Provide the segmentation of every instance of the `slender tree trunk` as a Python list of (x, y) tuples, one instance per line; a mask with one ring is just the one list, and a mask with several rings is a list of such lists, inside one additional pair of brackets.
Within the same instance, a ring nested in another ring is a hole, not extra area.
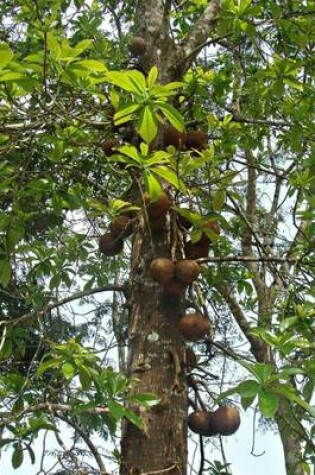
[(304, 475), (304, 471), (301, 465), (301, 437), (295, 429), (294, 430), (292, 420), (290, 424), (290, 418), (286, 405), (282, 402), (280, 402), (279, 409), (276, 418), (277, 423), (280, 437), (282, 442), (283, 447), (286, 471), (287, 475)]
[(154, 257), (170, 257), (170, 245), (167, 232), (156, 233), (151, 236), (143, 221), (135, 234), (132, 256), (132, 273), (131, 277), (133, 286), (131, 319), (129, 333), (129, 375), (140, 380), (133, 389), (134, 393), (149, 392), (155, 393), (161, 400), (158, 405), (141, 414), (145, 424), (145, 430), (141, 431), (127, 421), (122, 436), (122, 460), (121, 475), (157, 472), (164, 472), (170, 474), (185, 474), (187, 461), (187, 389), (183, 367), (184, 351), (183, 339), (178, 330), (178, 323), (183, 313), (183, 296), (171, 296), (149, 276), (149, 266)]

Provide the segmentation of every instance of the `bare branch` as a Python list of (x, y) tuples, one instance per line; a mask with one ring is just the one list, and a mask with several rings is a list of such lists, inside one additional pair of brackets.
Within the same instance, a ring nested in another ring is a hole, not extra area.
[(39, 310), (34, 310), (14, 319), (0, 321), (0, 326), (2, 325), (4, 326), (10, 324), (16, 324), (30, 320), (36, 317), (39, 318), (44, 316), (48, 312), (56, 308), (71, 302), (85, 297), (91, 295), (102, 292), (112, 291), (119, 291), (124, 292), (124, 287), (119, 285), (112, 284), (98, 288), (85, 291), (78, 292), (56, 302), (46, 305), (43, 309)]

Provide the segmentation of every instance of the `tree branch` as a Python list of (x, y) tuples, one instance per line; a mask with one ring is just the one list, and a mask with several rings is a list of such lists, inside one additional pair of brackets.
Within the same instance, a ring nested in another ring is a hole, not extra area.
[(99, 288), (78, 292), (62, 299), (57, 302), (52, 303), (47, 305), (41, 310), (34, 310), (28, 313), (16, 318), (9, 320), (4, 320), (0, 321), (0, 326), (2, 325), (4, 326), (10, 324), (16, 324), (30, 320), (36, 317), (41, 317), (52, 310), (58, 307), (66, 304), (72, 301), (91, 295), (102, 292), (111, 291), (117, 291), (124, 292), (124, 287), (119, 285), (112, 284), (105, 286)]
[(216, 24), (215, 20), (217, 17), (220, 10), (220, 0), (212, 0), (203, 13), (197, 21), (193, 27), (193, 29), (188, 36), (184, 41), (181, 46), (182, 57), (187, 58), (191, 57), (193, 51), (195, 52), (194, 57), (202, 49), (203, 45), (207, 40), (209, 36), (214, 30)]

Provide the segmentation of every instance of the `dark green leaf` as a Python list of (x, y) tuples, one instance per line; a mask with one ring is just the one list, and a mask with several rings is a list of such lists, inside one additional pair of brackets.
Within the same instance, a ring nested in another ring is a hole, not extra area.
[(13, 468), (16, 469), (20, 467), (22, 465), (24, 456), (23, 450), (21, 446), (22, 445), (16, 445), (16, 446), (13, 452), (11, 461), (12, 465)]

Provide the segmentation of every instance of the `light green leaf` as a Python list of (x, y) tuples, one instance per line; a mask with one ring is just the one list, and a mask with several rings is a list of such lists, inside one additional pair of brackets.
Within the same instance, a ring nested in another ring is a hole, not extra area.
[(131, 70), (126, 73), (132, 82), (138, 90), (138, 94), (142, 95), (146, 90), (147, 87), (146, 84), (145, 76), (139, 71), (137, 70)]
[(117, 111), (114, 115), (114, 119), (115, 125), (116, 125), (123, 122), (120, 121), (120, 119), (127, 117), (127, 116), (132, 117), (133, 114), (138, 110), (139, 110), (140, 106), (139, 104), (131, 104), (133, 105), (129, 105)]
[(258, 396), (259, 408), (261, 412), (265, 418), (273, 418), (276, 413), (278, 409), (279, 403), (279, 396), (273, 392), (269, 390), (265, 389), (263, 389), (259, 391)]
[(10, 72), (4, 71), (3, 74), (0, 75), (0, 80), (1, 82), (8, 81), (14, 81), (24, 79), (26, 78), (24, 74), (17, 72), (14, 71)]
[(106, 78), (108, 82), (118, 87), (127, 91), (138, 95), (139, 91), (138, 87), (134, 84), (128, 76), (126, 72), (112, 71), (108, 71), (106, 74)]
[(155, 105), (159, 107), (159, 108), (163, 114), (168, 120), (172, 126), (176, 128), (178, 131), (183, 132), (184, 128), (184, 120), (180, 113), (172, 106), (169, 104), (165, 102), (159, 101), (155, 101)]
[(143, 110), (139, 121), (139, 133), (141, 137), (145, 142), (149, 144), (153, 141), (156, 136), (158, 131), (158, 127), (156, 117), (152, 110), (150, 106), (146, 106)]
[(51, 55), (57, 59), (59, 59), (61, 56), (61, 49), (59, 44), (53, 32), (51, 32), (51, 31), (47, 33), (47, 42), (48, 48), (50, 51)]
[(74, 366), (70, 363), (69, 362), (65, 362), (62, 366), (62, 372), (66, 380), (70, 380), (71, 379), (75, 376), (76, 372), (76, 370)]
[(163, 166), (159, 166), (152, 169), (152, 172), (161, 177), (172, 185), (177, 189), (181, 190), (184, 194), (187, 191), (184, 183), (179, 177), (177, 173), (169, 168)]
[(13, 57), (13, 53), (9, 46), (4, 43), (1, 43), (0, 46), (0, 69), (2, 69), (10, 62)]
[(147, 407), (151, 407), (157, 405), (160, 401), (160, 399), (155, 395), (151, 393), (143, 393), (133, 396), (129, 397), (128, 400), (130, 402), (137, 403), (143, 405)]
[(127, 156), (139, 164), (142, 164), (143, 162), (140, 155), (139, 155), (138, 151), (135, 146), (129, 145), (124, 145), (118, 148), (119, 153), (123, 154)]
[(154, 85), (156, 82), (158, 75), (158, 70), (156, 66), (153, 66), (150, 70), (147, 79), (147, 84), (149, 89), (151, 89)]
[(82, 60), (75, 63), (73, 64), (77, 64), (82, 66), (88, 70), (89, 70), (92, 72), (106, 72), (107, 70), (106, 66), (101, 62), (96, 60)]
[(162, 191), (162, 186), (159, 180), (150, 172), (146, 170), (144, 173), (144, 179), (145, 187), (153, 201), (159, 197)]
[(72, 56), (74, 57), (78, 56), (83, 52), (90, 48), (92, 44), (92, 40), (90, 39), (84, 39), (75, 46), (72, 51)]

